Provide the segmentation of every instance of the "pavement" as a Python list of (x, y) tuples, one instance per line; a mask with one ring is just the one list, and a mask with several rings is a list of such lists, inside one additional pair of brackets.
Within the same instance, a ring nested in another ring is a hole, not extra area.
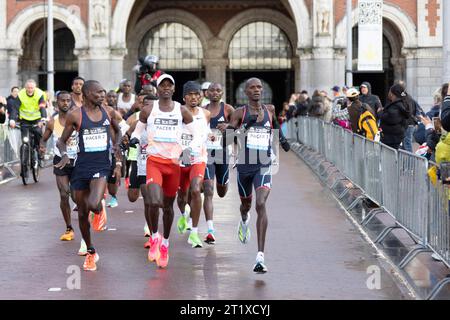
[[(59, 208), (59, 198), (51, 169), (43, 170), (40, 182), (24, 187), (19, 179), (0, 185), (0, 250), (2, 257), (0, 268), (0, 299), (78, 299), (199, 300), (298, 300), (302, 299), (361, 300), (391, 300), (412, 299), (407, 290), (380, 258), (375, 248), (367, 242), (326, 187), (293, 152), (281, 155), (279, 172), (273, 177), (273, 188), (267, 204), (269, 224), (266, 240), (266, 263), (270, 272), (263, 275), (254, 274), (252, 270), (257, 251), (255, 222), (257, 217), (253, 207), (251, 226), (252, 238), (247, 245), (242, 245), (237, 238), (237, 227), (240, 216), (235, 169), (230, 178), (230, 190), (225, 199), (214, 198), (217, 242), (214, 246), (204, 245), (203, 249), (193, 249), (187, 243), (187, 235), (179, 235), (176, 231), (177, 208), (170, 241), (170, 261), (167, 269), (159, 269), (147, 260), (147, 250), (142, 246), (146, 240), (143, 236), (144, 220), (142, 199), (133, 204), (128, 202), (124, 188), (119, 192), (119, 207), (108, 210), (108, 231), (93, 234), (93, 240), (100, 257), (96, 273), (82, 271), (83, 258), (77, 256), (80, 238), (76, 213), (72, 215), (77, 239), (71, 242), (60, 242), (59, 237), (66, 229)], [(203, 238), (207, 228), (202, 214), (199, 231)]]

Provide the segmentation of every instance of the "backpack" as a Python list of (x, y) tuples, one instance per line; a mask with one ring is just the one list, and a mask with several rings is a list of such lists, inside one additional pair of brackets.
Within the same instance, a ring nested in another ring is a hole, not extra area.
[(380, 139), (380, 135), (376, 119), (374, 115), (366, 108), (364, 104), (363, 103), (361, 113), (358, 120), (358, 134), (359, 134), (372, 141), (379, 141)]

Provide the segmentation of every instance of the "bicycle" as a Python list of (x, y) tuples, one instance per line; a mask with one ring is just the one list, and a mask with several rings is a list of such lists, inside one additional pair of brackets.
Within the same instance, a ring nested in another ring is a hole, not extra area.
[(39, 156), (39, 146), (35, 142), (34, 129), (39, 128), (37, 124), (32, 125), (24, 123), (16, 126), (17, 128), (21, 129), (22, 133), (22, 142), (20, 148), (20, 162), (21, 170), (20, 175), (22, 179), (23, 184), (27, 186), (30, 176), (30, 170), (32, 173), (33, 179), (35, 183), (39, 182), (41, 164), (41, 160)]

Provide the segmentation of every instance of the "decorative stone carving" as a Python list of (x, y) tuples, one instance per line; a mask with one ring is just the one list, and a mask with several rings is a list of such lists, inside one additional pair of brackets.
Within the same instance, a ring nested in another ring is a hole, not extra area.
[(95, 0), (97, 1), (93, 1), (91, 9), (93, 10), (92, 15), (92, 35), (95, 36), (105, 36), (107, 31), (106, 32), (108, 17), (106, 7), (104, 1), (100, 0)]
[(329, 1), (325, 0), (317, 0), (317, 5), (316, 3), (317, 7), (316, 13), (317, 17), (317, 30), (319, 35), (329, 35), (330, 33), (330, 21), (331, 15), (330, 10)]

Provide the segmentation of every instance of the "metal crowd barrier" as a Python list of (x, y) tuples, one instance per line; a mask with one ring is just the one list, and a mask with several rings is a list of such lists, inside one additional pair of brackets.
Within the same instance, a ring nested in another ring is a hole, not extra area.
[[(378, 205), (395, 219), (398, 227), (405, 229), (417, 242), (422, 248), (415, 249), (405, 257), (400, 266), (405, 267), (419, 251), (432, 251), (439, 255), (443, 262), (450, 268), (450, 217), (449, 206), (450, 198), (449, 185), (443, 185), (440, 181), (435, 185), (431, 184), (428, 174), (429, 163), (427, 159), (401, 150), (397, 151), (383, 144), (368, 140), (361, 136), (352, 133), (332, 124), (326, 123), (316, 118), (301, 117), (296, 119), (297, 127), (288, 126), (295, 134), (290, 135), (291, 138), (319, 152), (357, 186), (363, 190), (364, 194)], [(395, 227), (387, 229), (384, 237)], [(450, 283), (450, 278), (440, 283)]]

